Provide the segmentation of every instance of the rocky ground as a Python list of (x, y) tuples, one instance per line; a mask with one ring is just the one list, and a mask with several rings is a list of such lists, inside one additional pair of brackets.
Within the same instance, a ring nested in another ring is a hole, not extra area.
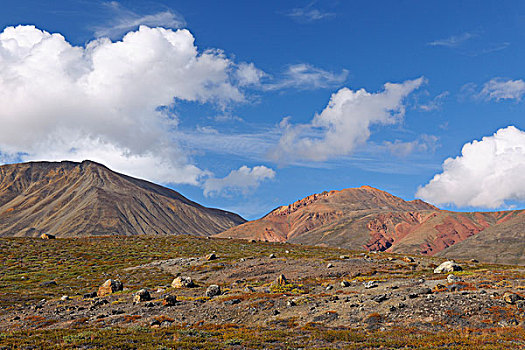
[[(298, 334), (309, 328), (333, 330), (351, 329), (355, 332), (389, 332), (401, 329), (423, 332), (436, 333), (463, 330), (494, 333), (497, 329), (516, 332), (520, 335), (504, 344), (509, 348), (524, 348), (525, 342), (522, 337), (525, 326), (525, 271), (524, 267), (489, 266), (470, 261), (460, 261), (461, 271), (434, 273), (435, 268), (444, 261), (426, 257), (406, 257), (380, 253), (362, 253), (337, 250), (325, 250), (322, 257), (298, 255), (308, 247), (266, 243), (259, 253), (255, 247), (262, 243), (252, 243), (251, 250), (231, 252), (215, 250), (212, 256), (206, 254), (158, 259), (124, 268), (113, 276), (110, 271), (103, 275), (116, 281), (122, 276), (139, 275), (144, 281), (128, 285), (122, 278), (122, 291), (117, 284), (114, 292), (99, 290), (99, 284), (77, 293), (59, 287), (65, 281), (53, 280), (39, 282), (39, 288), (54, 290), (54, 296), (39, 300), (27, 300), (22, 303), (3, 306), (0, 315), (0, 329), (5, 339), (21, 331), (29, 332), (71, 329), (123, 329), (141, 327), (149, 329), (195, 329), (207, 325), (261, 329), (297, 330)], [(156, 283), (155, 276), (190, 277), (192, 283), (183, 283), (188, 279), (180, 278), (173, 285), (163, 277)], [(220, 290), (209, 290), (212, 285), (218, 286)], [(217, 240), (225, 243), (229, 240)]]

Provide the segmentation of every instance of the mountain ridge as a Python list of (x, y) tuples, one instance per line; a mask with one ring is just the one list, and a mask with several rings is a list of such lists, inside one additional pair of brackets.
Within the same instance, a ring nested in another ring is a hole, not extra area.
[[(278, 207), (259, 219), (247, 222), (216, 235), (218, 237), (226, 237), (341, 247), (351, 249), (364, 249), (409, 254), (436, 255), (446, 251), (457, 244), (468, 240), (487, 229), (502, 225), (507, 221), (516, 217), (525, 219), (524, 210), (485, 212), (456, 212), (440, 209), (419, 199), (408, 201), (370, 186), (363, 186), (356, 188), (350, 188), (337, 191), (327, 191), (311, 195), (287, 205)], [(460, 253), (465, 257), (469, 256), (468, 249)], [(520, 258), (509, 257), (513, 262)]]
[(208, 208), (190, 200), (175, 191), (150, 182), (115, 172), (103, 165), (92, 161), (75, 162), (65, 161), (61, 162), (35, 162), (0, 165), (0, 236), (36, 236), (43, 232), (59, 236), (105, 235), (110, 234), (130, 235), (141, 234), (166, 234), (185, 233), (199, 235), (210, 235), (246, 221), (236, 214), (218, 209)]

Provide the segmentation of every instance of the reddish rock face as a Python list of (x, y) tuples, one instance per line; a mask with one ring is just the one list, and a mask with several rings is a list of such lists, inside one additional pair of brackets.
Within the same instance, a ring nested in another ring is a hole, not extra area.
[(367, 186), (339, 191), (331, 191), (312, 195), (286, 206), (279, 207), (258, 220), (252, 221), (225, 231), (217, 236), (282, 242), (287, 241), (307, 244), (337, 246), (354, 249), (366, 249), (372, 251), (383, 251), (430, 255), (438, 253), (449, 247), (465, 240), (488, 228), (505, 222), (511, 218), (521, 214), (521, 212), (461, 213), (441, 210), (420, 200), (407, 201), (383, 191)]

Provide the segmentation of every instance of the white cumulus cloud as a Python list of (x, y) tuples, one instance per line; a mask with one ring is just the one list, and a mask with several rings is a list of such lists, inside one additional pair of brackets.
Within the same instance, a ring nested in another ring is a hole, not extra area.
[(275, 171), (270, 168), (263, 166), (257, 166), (250, 168), (246, 166), (242, 166), (237, 170), (232, 170), (225, 178), (208, 178), (204, 183), (204, 196), (217, 195), (227, 195), (233, 192), (240, 192), (245, 194), (259, 186), (262, 181), (269, 179), (273, 179), (275, 176)]
[(521, 201), (525, 200), (525, 132), (520, 130), (513, 126), (509, 126), (498, 130), (493, 136), (483, 137), (481, 141), (473, 141), (464, 145), (460, 156), (446, 159), (443, 165), (443, 172), (434, 176), (432, 180), (424, 186), (419, 188), (416, 195), (424, 200), (437, 204), (454, 204), (458, 206), (467, 206), (491, 208), (497, 208), (503, 206), (507, 200), (514, 200)]
[(500, 78), (494, 78), (484, 84), (482, 89), (480, 93), (479, 92), (479, 97), (489, 100), (494, 100), (498, 101), (503, 100), (515, 100), (519, 101), (525, 93), (525, 81), (520, 79), (516, 80), (507, 80)]
[(206, 173), (193, 165), (174, 138), (178, 118), (165, 112), (178, 100), (214, 103), (220, 106), (245, 100), (236, 72), (240, 67), (216, 49), (200, 52), (194, 44), (194, 36), (187, 30), (175, 30), (142, 26), (136, 31), (127, 33), (121, 41), (113, 42), (106, 38), (97, 39), (82, 46), (73, 46), (60, 34), (52, 34), (30, 26), (6, 27), (0, 35), (0, 159), (41, 160), (66, 159), (81, 160), (86, 158), (101, 162), (118, 171), (164, 183), (183, 183), (198, 184), (199, 178)]
[(332, 95), (328, 105), (320, 114), (316, 114), (311, 123), (295, 125), (290, 124), (287, 117), (280, 123), (284, 131), (277, 147), (270, 152), (270, 158), (279, 162), (285, 162), (302, 159), (304, 160), (323, 161), (330, 158), (350, 154), (357, 146), (366, 142), (370, 135), (370, 126), (375, 124), (386, 125), (398, 123), (403, 118), (405, 111), (404, 99), (413, 91), (424, 83), (424, 78), (409, 80), (399, 84), (395, 83), (386, 83), (382, 92), (370, 93), (363, 89), (355, 91), (345, 87), (341, 89)]

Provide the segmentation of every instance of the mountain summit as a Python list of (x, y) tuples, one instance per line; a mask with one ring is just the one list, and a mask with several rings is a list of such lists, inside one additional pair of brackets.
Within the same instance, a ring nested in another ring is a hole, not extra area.
[[(468, 249), (470, 241), (479, 246), (478, 240), (485, 236), (485, 240), (492, 236), (501, 235), (494, 242), (510, 242), (514, 245), (519, 239), (523, 240), (523, 230), (506, 240), (509, 223), (515, 227), (525, 227), (525, 211), (479, 212), (468, 213), (446, 211), (420, 200), (407, 201), (388, 193), (368, 186), (337, 191), (329, 191), (312, 195), (288, 205), (277, 208), (258, 220), (248, 222), (216, 235), (220, 237), (227, 237), (331, 246), (352, 249), (361, 249), (411, 254), (446, 255), (447, 250), (461, 242), (457, 250), (463, 256), (478, 257), (473, 249)], [(522, 243), (520, 250), (514, 249), (517, 253), (498, 258), (498, 262), (525, 263)], [(484, 249), (483, 261), (494, 260), (485, 254), (491, 250), (490, 246)], [(475, 237), (486, 229), (488, 234), (480, 235), (477, 241)], [(504, 251), (504, 246), (498, 249)]]
[(44, 232), (60, 237), (86, 235), (95, 235), (180, 234), (211, 235), (245, 222), (245, 220), (236, 214), (217, 209), (207, 208), (189, 200), (177, 192), (150, 182), (117, 173), (100, 164), (91, 161), (75, 162), (64, 161), (62, 162), (33, 162), (0, 166), (0, 236), (37, 236)]

